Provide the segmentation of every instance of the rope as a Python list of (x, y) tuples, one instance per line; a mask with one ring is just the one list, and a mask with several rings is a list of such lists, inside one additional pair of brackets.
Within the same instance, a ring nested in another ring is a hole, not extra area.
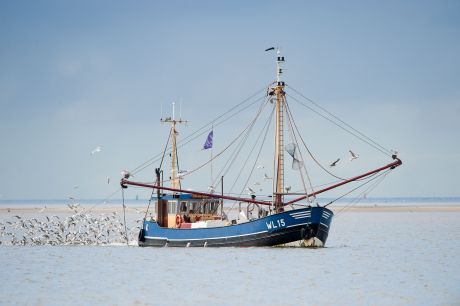
[(123, 212), (124, 222), (125, 232), (125, 236), (127, 245), (129, 245), (128, 234), (126, 220), (126, 210), (124, 192), (124, 188), (120, 188), (122, 189), (122, 198)]
[[(300, 146), (298, 144), (297, 138), (294, 129), (295, 122), (294, 120), (288, 104), (286, 100), (285, 99), (285, 103), (287, 112), (288, 124), (290, 133), (293, 140), (297, 146), (300, 157), (303, 163), (304, 159), (300, 150)], [(312, 181), (309, 175), (306, 167), (304, 163), (303, 167), (300, 167), (299, 170), (305, 193), (307, 194), (307, 188), (305, 184), (303, 175), (302, 170), (303, 169), (304, 169), (312, 192), (314, 191), (312, 183)], [(310, 197), (307, 197), (307, 201), (311, 203)], [(295, 158), (295, 156), (292, 157)]]
[(376, 173), (369, 177), (371, 178), (365, 182), (354, 188), (348, 192), (337, 198), (331, 201), (323, 207), (326, 207), (331, 204), (351, 193), (356, 190), (369, 183), (375, 180), (383, 175), (385, 175), (390, 171), (393, 169), (389, 169), (384, 172), (378, 174)]
[[(381, 178), (380, 180), (375, 182), (374, 184), (370, 186), (366, 189), (352, 201), (347, 205), (345, 206), (335, 214), (337, 218), (344, 210), (349, 208), (354, 205), (355, 205), (361, 201), (362, 197), (363, 194), (367, 193), (367, 194), (371, 192), (385, 179), (388, 174), (392, 169), (390, 169), (385, 172), (380, 174)], [(377, 178), (376, 176), (375, 180)]]
[(382, 149), (382, 150), (387, 152), (386, 154), (392, 155), (392, 152), (375, 141), (361, 132), (350, 125), (335, 115), (330, 112), (326, 109), (315, 102), (311, 99), (305, 96), (301, 93), (291, 86), (289, 86), (289, 88), (302, 97), (329, 115), (336, 119), (343, 124), (354, 131), (368, 140), (374, 144)]
[(241, 137), (245, 132), (249, 133), (263, 109), (266, 104), (265, 102), (264, 104), (262, 104), (254, 119), (243, 129), (239, 135), (231, 141), (229, 145), (228, 145), (220, 152), (211, 159), (209, 160), (205, 163), (190, 171), (189, 171), (183, 175), (183, 177), (187, 176), (196, 171), (202, 168), (215, 159), (221, 155)]
[(251, 177), (258, 160), (260, 156), (261, 152), (266, 140), (270, 125), (272, 117), (274, 113), (274, 109), (273, 109), (264, 126), (261, 132), (258, 136), (258, 138), (247, 158), (242, 168), (243, 170), (246, 163), (249, 159), (260, 138), (260, 137), (265, 129), (265, 133), (263, 139), (262, 137), (262, 142), (257, 155), (250, 172), (248, 177), (244, 185), (242, 190), (239, 195), (240, 195), (244, 192), (244, 188), (248, 183)]
[(386, 156), (392, 156), (391, 151), (388, 150), (384, 148), (384, 149), (379, 148), (379, 146), (375, 145), (369, 141), (353, 132), (345, 128), (341, 125), (317, 111), (311, 107), (298, 100), (294, 97), (290, 95), (287, 95), (291, 98), (303, 106), (309, 109), (313, 112), (340, 128), (348, 133), (366, 143)]
[(95, 207), (100, 205), (102, 204), (106, 204), (106, 202), (110, 199), (116, 194), (120, 191), (121, 188), (118, 188), (109, 195), (103, 199), (99, 202), (95, 204), (89, 208), (81, 210), (80, 213), (82, 213), (91, 212)]
[[(320, 168), (333, 177), (343, 181), (345, 179), (338, 176), (337, 176), (325, 168), (314, 156), (306, 144), (294, 120), (292, 120), (296, 131), (305, 148), (312, 159)], [(289, 108), (288, 107), (288, 111), (291, 117), (293, 118), (292, 113), (291, 113)]]
[(168, 134), (168, 139), (165, 147), (163, 153), (160, 164), (159, 168), (161, 169), (162, 164), (164, 160), (165, 155), (168, 147), (172, 132), (173, 132), (171, 128), (169, 135)]
[[(227, 118), (216, 124), (216, 121), (222, 118), (244, 104), (252, 99), (257, 95), (264, 91), (265, 91), (266, 86), (253, 94), (227, 111), (220, 115), (197, 130), (196, 130), (179, 142), (179, 147), (182, 147), (184, 145), (206, 133), (209, 126), (213, 124), (217, 126), (228, 120), (248, 108), (255, 103), (261, 99), (260, 97), (255, 101), (246, 106), (242, 109), (231, 115)], [(132, 170), (131, 173), (136, 174), (157, 161), (158, 161), (159, 157), (161, 153), (152, 157)]]
[[(260, 98), (256, 100), (252, 103), (231, 116), (223, 120), (216, 124), (216, 126), (218, 126), (223, 123), (227, 121), (237, 115), (250, 107), (257, 102), (263, 98), (262, 96), (261, 98)], [(183, 141), (178, 142), (181, 143), (175, 147), (180, 148), (181, 148), (187, 144), (200, 137), (207, 133), (207, 130), (204, 130), (204, 131), (194, 137), (183, 143), (182, 144)], [(159, 160), (158, 159), (157, 157), (156, 159), (151, 161), (145, 165), (140, 169), (135, 172), (136, 173), (143, 170), (144, 169)], [(188, 135), (184, 140), (190, 137)]]
[(252, 174), (254, 168), (256, 164), (262, 148), (268, 131), (267, 127), (271, 121), (271, 117), (273, 114), (273, 110), (264, 125), (263, 128), (259, 134), (256, 141), (248, 154), (247, 158), (246, 159), (242, 165), (238, 174), (234, 181), (234, 182), (229, 190), (231, 192), (235, 186), (245, 167), (258, 143), (261, 138), (260, 136), (261, 136), (265, 129), (265, 136), (264, 136), (261, 148), (259, 150), (256, 161), (254, 163), (249, 177), (245, 183), (242, 188), (243, 188), (239, 195), (240, 195), (244, 192), (244, 188), (247, 184)]
[[(234, 195), (241, 196), (244, 191), (244, 186), (248, 186), (247, 185), (251, 177), (258, 160), (266, 139), (272, 119), (275, 109), (273, 107), (272, 111), (267, 119), (266, 123), (265, 123), (263, 128), (258, 136), (258, 138), (252, 149), (245, 162), (246, 165), (246, 163), (252, 153), (253, 150), (256, 146), (258, 141), (264, 130), (265, 130), (265, 133), (255, 161), (248, 177), (240, 193)], [(232, 206), (228, 209), (227, 208), (227, 212), (231, 211), (235, 206), (237, 202), (238, 201), (234, 201)], [(242, 170), (241, 170), (230, 191), (232, 190), (241, 173)], [(244, 168), (244, 164), (242, 168), (243, 170)]]

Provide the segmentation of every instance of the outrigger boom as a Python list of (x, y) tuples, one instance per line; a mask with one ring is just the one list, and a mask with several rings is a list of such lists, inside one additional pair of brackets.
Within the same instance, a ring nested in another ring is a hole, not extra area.
[(395, 156), (394, 155), (395, 162), (391, 163), (387, 165), (366, 173), (346, 180), (315, 192), (311, 193), (290, 201), (284, 204), (285, 205), (289, 205), (309, 197), (315, 196), (319, 194), (338, 187), (343, 185), (357, 180), (368, 176), (387, 169), (393, 169), (401, 165), (402, 165), (402, 161)]
[(194, 195), (203, 196), (214, 198), (219, 198), (223, 199), (239, 201), (251, 203), (265, 205), (271, 205), (271, 202), (254, 200), (252, 199), (236, 197), (208, 193), (193, 191), (180, 189), (161, 186), (151, 184), (136, 182), (129, 181), (123, 178), (120, 183), (123, 189), (128, 187), (125, 185), (130, 185), (155, 189), (171, 191), (176, 192), (186, 193)]
[[(150, 188), (161, 190), (165, 190), (169, 191), (186, 193), (194, 195), (211, 197), (212, 198), (217, 198), (244, 202), (257, 204), (264, 205), (273, 205), (273, 203), (271, 202), (245, 198), (222, 195), (200, 192), (167, 187), (151, 184), (130, 181), (123, 178), (120, 183), (123, 188), (127, 188), (127, 185), (129, 185)], [(320, 190), (307, 194), (295, 199), (281, 204), (284, 206), (289, 205), (302, 200), (309, 197), (315, 196), (322, 193), (346, 184), (371, 175), (387, 169), (393, 169), (401, 165), (402, 165), (402, 161), (395, 156), (394, 157), (395, 161), (382, 167), (354, 177), (343, 181)]]

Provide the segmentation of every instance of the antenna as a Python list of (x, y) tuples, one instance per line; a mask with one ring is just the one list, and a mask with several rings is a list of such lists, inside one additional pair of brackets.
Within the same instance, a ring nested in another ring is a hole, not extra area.
[(285, 59), (284, 61), (284, 56), (281, 56), (281, 52), (279, 46), (277, 49), (277, 81), (278, 83), (281, 82), (281, 75), (283, 72), (283, 71), (282, 64), (283, 66)]
[[(275, 51), (276, 49), (277, 58), (276, 73), (277, 77), (277, 81), (278, 85), (282, 85), (278, 83), (282, 82), (281, 81), (281, 74), (283, 73), (283, 69), (282, 66), (285, 60), (284, 61), (284, 56), (281, 56), (281, 48), (279, 47), (271, 47), (264, 50), (267, 51)], [(284, 87), (284, 84), (283, 85)]]
[(175, 102), (172, 102), (172, 117), (168, 117), (160, 120), (162, 123), (171, 123), (171, 134), (172, 139), (171, 154), (171, 176), (172, 188), (176, 188), (176, 189), (180, 187), (179, 178), (177, 174), (178, 168), (176, 142), (177, 135), (179, 134), (176, 128), (176, 124), (187, 123), (187, 121), (182, 119), (176, 120), (175, 117)]

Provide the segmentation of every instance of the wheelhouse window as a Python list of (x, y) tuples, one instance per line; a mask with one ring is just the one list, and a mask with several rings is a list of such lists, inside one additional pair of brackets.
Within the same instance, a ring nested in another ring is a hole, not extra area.
[(187, 202), (183, 201), (180, 203), (180, 212), (184, 213), (187, 212)]

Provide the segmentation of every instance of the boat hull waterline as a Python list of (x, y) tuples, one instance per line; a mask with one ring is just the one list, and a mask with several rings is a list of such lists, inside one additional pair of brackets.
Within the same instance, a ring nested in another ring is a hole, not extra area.
[(333, 215), (332, 211), (324, 207), (307, 207), (305, 208), (287, 211), (280, 213), (238, 224), (219, 227), (187, 229), (173, 228), (166, 228), (160, 227), (156, 221), (151, 221), (145, 220), (139, 234), (139, 246), (167, 247), (241, 247), (264, 246), (276, 246), (299, 241), (304, 244), (316, 246), (324, 246), (327, 239)]

